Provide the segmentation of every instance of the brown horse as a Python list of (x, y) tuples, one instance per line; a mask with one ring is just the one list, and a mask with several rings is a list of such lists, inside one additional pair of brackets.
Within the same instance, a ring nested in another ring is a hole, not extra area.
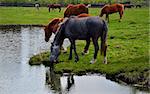
[(64, 13), (64, 17), (70, 17), (72, 15), (76, 16), (82, 13), (87, 13), (88, 15), (88, 7), (83, 4), (79, 4), (75, 5), (69, 4), (66, 9)]
[(51, 7), (53, 11), (55, 9), (58, 8), (60, 13), (61, 9), (61, 4), (48, 4), (49, 12), (50, 12)]
[(124, 5), (122, 4), (113, 4), (111, 5), (106, 5), (102, 8), (100, 16), (101, 18), (105, 13), (106, 15), (106, 19), (109, 23), (109, 14), (110, 14), (114, 13), (119, 12), (120, 17), (119, 22), (121, 21), (124, 11)]
[(63, 18), (56, 18), (52, 19), (50, 23), (46, 26), (45, 27), (44, 29), (45, 33), (45, 41), (48, 42), (50, 37), (51, 37), (52, 33), (56, 33), (58, 26), (59, 28), (59, 23), (63, 21)]

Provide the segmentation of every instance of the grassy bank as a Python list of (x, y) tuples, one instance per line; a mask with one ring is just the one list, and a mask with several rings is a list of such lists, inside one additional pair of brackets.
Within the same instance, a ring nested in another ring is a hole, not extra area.
[[(119, 15), (117, 14), (112, 14), (110, 17), (109, 29), (108, 36), (108, 49), (107, 53), (108, 59), (108, 64), (106, 65), (102, 64), (102, 56), (101, 58), (99, 53), (98, 55), (98, 59), (96, 63), (94, 64), (90, 64), (89, 62), (92, 58), (93, 57), (94, 49), (92, 43), (91, 43), (89, 52), (90, 52), (88, 55), (82, 56), (81, 53), (85, 45), (85, 41), (78, 41), (76, 42), (77, 46), (77, 50), (80, 59), (78, 63), (74, 63), (74, 59), (70, 61), (68, 60), (69, 52), (65, 54), (62, 53), (59, 57), (59, 59), (60, 63), (56, 64), (55, 67), (55, 72), (57, 73), (72, 72), (76, 74), (85, 74), (86, 72), (99, 73), (106, 74), (106, 77), (116, 80), (116, 78), (121, 80), (129, 84), (136, 84), (140, 85), (144, 87), (148, 87), (149, 75), (150, 70), (149, 59), (149, 27), (150, 23), (148, 22), (149, 20), (149, 12), (148, 8), (142, 8), (136, 9), (132, 8), (134, 9), (126, 9), (123, 18), (122, 22), (118, 22)], [(47, 24), (49, 20), (47, 19), (51, 19), (55, 17), (62, 17), (63, 15), (63, 11), (59, 13), (58, 10), (53, 11), (49, 13), (47, 8), (41, 8), (40, 11), (35, 10), (37, 9), (31, 8), (17, 8), (15, 7), (11, 8), (1, 7), (0, 10), (1, 14), (0, 15), (0, 24)], [(29, 64), (30, 63), (31, 65), (45, 63), (43, 64), (49, 63), (49, 52), (47, 52), (36, 56), (33, 56), (30, 60)], [(94, 15), (98, 15), (100, 10), (97, 8), (90, 8), (90, 14)]]
[[(81, 53), (84, 47), (85, 43), (84, 41), (77, 41), (77, 51), (79, 55), (80, 59), (81, 60), (77, 63), (74, 62), (74, 59), (70, 61), (68, 60), (69, 52), (65, 54), (62, 53), (59, 58), (60, 62), (60, 63), (55, 65), (55, 72), (57, 73), (72, 72), (76, 74), (84, 74), (88, 72), (95, 73), (99, 73), (106, 74), (106, 77), (116, 80), (118, 79), (127, 83), (130, 84), (138, 86), (147, 87), (150, 85), (148, 84), (149, 78), (150, 67), (149, 62), (149, 24), (148, 19), (149, 21), (148, 9), (146, 8), (142, 8), (144, 9), (129, 9), (125, 10), (125, 14), (121, 23), (118, 22), (118, 14), (114, 14), (110, 16), (109, 30), (108, 39), (108, 49), (107, 53), (108, 57), (108, 64), (106, 65), (102, 64), (102, 56), (101, 58), (99, 53), (97, 63), (93, 64), (88, 63), (92, 59), (94, 51), (93, 45), (90, 45), (90, 52), (88, 55), (82, 56)], [(33, 64), (39, 62), (43, 62), (44, 64), (48, 63), (49, 65), (49, 52), (48, 52), (35, 56), (30, 59), (30, 64)], [(96, 10), (92, 9), (89, 11), (93, 14), (98, 15), (99, 10), (95, 9)]]

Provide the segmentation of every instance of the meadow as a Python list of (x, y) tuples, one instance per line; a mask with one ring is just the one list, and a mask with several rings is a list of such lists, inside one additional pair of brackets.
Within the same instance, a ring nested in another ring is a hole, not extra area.
[[(69, 72), (77, 74), (84, 74), (88, 72), (93, 73), (97, 73), (106, 74), (106, 78), (107, 77), (111, 79), (119, 79), (129, 84), (137, 84), (140, 86), (144, 87), (148, 87), (149, 75), (150, 70), (149, 59), (149, 46), (150, 48), (149, 41), (149, 9), (147, 8), (134, 8), (130, 9), (126, 9), (123, 17), (122, 22), (118, 22), (119, 17), (118, 13), (110, 15), (110, 22), (108, 25), (109, 29), (108, 36), (108, 42), (107, 40), (108, 46), (107, 54), (108, 60), (108, 65), (102, 64), (102, 58), (98, 52), (98, 58), (96, 63), (94, 64), (90, 64), (90, 60), (91, 60), (93, 56), (94, 50), (92, 42), (91, 43), (88, 55), (82, 56), (81, 53), (85, 45), (85, 41), (79, 41), (81, 40), (76, 41), (77, 46), (77, 50), (79, 57), (79, 62), (75, 63), (74, 60), (75, 59), (68, 61), (69, 51), (65, 54), (61, 53), (59, 57), (59, 61), (61, 61), (60, 63), (56, 64), (55, 65), (55, 71), (56, 73), (60, 73)], [(48, 23), (52, 18), (59, 17), (63, 17), (63, 13), (64, 9), (59, 13), (57, 9), (49, 13), (47, 8), (43, 7), (38, 11), (34, 8), (14, 7), (1, 7), (0, 10), (0, 24), (48, 24)], [(32, 65), (37, 64), (37, 62), (49, 63), (49, 58), (50, 52), (46, 52), (39, 55), (34, 56), (31, 58), (29, 63)], [(100, 12), (100, 8), (91, 8), (90, 7), (89, 12), (92, 16), (98, 16)], [(99, 43), (100, 45), (100, 41), (99, 39)]]

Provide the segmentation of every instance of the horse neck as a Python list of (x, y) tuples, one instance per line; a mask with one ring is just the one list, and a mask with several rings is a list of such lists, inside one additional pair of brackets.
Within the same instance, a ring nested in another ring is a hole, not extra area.
[(64, 36), (62, 32), (60, 31), (58, 31), (54, 39), (54, 42), (52, 42), (56, 45), (57, 45), (61, 46), (64, 40)]

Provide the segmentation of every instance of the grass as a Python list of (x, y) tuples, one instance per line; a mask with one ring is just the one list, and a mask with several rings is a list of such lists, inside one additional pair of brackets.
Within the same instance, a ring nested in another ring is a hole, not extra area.
[[(68, 61), (69, 51), (65, 54), (62, 53), (59, 57), (59, 59), (61, 62), (55, 65), (55, 72), (57, 73), (72, 72), (76, 74), (83, 74), (87, 72), (98, 73), (106, 74), (108, 78), (117, 78), (129, 84), (138, 84), (144, 86), (148, 86), (150, 68), (149, 61), (149, 49), (150, 47), (149, 42), (150, 44), (149, 37), (149, 27), (150, 23), (148, 22), (149, 20), (149, 9), (147, 8), (136, 8), (138, 9), (132, 8), (134, 9), (126, 9), (123, 17), (122, 22), (118, 22), (119, 15), (118, 14), (114, 14), (110, 15), (110, 19), (108, 37), (108, 49), (107, 53), (108, 59), (108, 65), (102, 64), (102, 58), (99, 52), (98, 56), (97, 61), (95, 64), (91, 64), (88, 62), (92, 59), (94, 51), (93, 45), (90, 45), (89, 55), (82, 56), (81, 53), (85, 45), (85, 41), (79, 41), (79, 40), (76, 42), (77, 46), (77, 51), (80, 59), (78, 63), (74, 63), (74, 57), (73, 60)], [(20, 8), (12, 7), (14, 8), (6, 7), (1, 7), (0, 10), (0, 24), (47, 24), (49, 20), (55, 17), (63, 17), (63, 11), (59, 13), (58, 10), (53, 11), (49, 13), (47, 8), (41, 8), (39, 12), (33, 8)], [(32, 65), (36, 64), (40, 64), (39, 62), (47, 63), (49, 60), (49, 52), (48, 52), (38, 55), (34, 56), (31, 58), (29, 63)], [(99, 13), (100, 9), (96, 8), (90, 8), (90, 14), (94, 16), (99, 15)]]

